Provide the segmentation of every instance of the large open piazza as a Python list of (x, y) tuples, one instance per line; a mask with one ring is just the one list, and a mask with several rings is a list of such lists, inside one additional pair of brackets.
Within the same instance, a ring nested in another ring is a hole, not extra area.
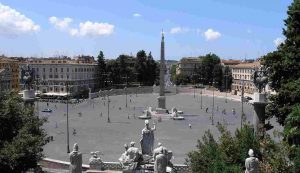
[[(107, 99), (99, 98), (88, 100), (76, 105), (69, 105), (70, 150), (74, 143), (78, 143), (80, 151), (83, 153), (83, 163), (87, 164), (91, 151), (99, 151), (103, 154), (99, 156), (105, 161), (117, 161), (120, 156), (124, 151), (124, 143), (128, 144), (132, 141), (136, 141), (136, 146), (140, 148), (139, 142), (141, 137), (141, 132), (144, 126), (144, 120), (137, 119), (138, 115), (142, 115), (142, 111), (151, 107), (156, 108), (158, 94), (133, 94), (127, 96), (128, 102), (128, 108), (125, 107), (126, 101), (126, 96), (122, 95), (110, 96), (110, 119), (111, 123), (107, 123), (107, 111), (108, 113)], [(228, 98), (227, 104), (224, 97), (214, 97), (215, 103), (214, 126), (210, 118), (212, 114), (212, 96), (204, 94), (202, 98), (203, 104), (203, 109), (200, 109), (200, 94), (196, 94), (195, 99), (192, 93), (180, 93), (176, 95), (168, 95), (166, 103), (169, 110), (175, 106), (179, 110), (184, 111), (185, 120), (178, 121), (163, 117), (161, 122), (154, 116), (150, 121), (150, 126), (154, 121), (156, 123), (155, 140), (155, 145), (160, 142), (169, 149), (173, 151), (173, 163), (184, 163), (187, 152), (196, 149), (197, 139), (201, 138), (206, 130), (211, 130), (216, 137), (218, 136), (217, 123), (227, 124), (228, 129), (233, 130), (240, 127), (241, 117), (241, 102)], [(67, 128), (66, 124), (67, 120), (66, 113), (66, 104), (53, 103), (49, 103), (49, 107), (54, 111), (51, 113), (46, 113), (40, 112), (40, 116), (44, 116), (48, 117), (48, 122), (44, 126), (49, 136), (53, 136), (53, 141), (44, 146), (44, 150), (46, 157), (60, 160), (68, 161), (69, 157), (67, 153)], [(244, 102), (244, 110), (248, 121), (252, 122), (253, 109), (250, 104)], [(40, 102), (39, 107), (40, 111), (47, 107), (46, 102)], [(236, 115), (233, 115), (232, 108), (236, 109)], [(226, 115), (221, 113), (226, 108)], [(75, 128), (76, 134), (72, 134)], [(207, 107), (209, 108), (206, 114)], [(191, 124), (191, 129), (188, 125)]]

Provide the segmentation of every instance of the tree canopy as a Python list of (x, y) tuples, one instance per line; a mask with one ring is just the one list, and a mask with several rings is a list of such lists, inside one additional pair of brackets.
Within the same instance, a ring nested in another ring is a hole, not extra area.
[(30, 168), (35, 168), (38, 162), (42, 159), (43, 155), (42, 150), (43, 152), (44, 139), (46, 135), (45, 131), (41, 128), (45, 120), (40, 118), (34, 114), (34, 108), (29, 106), (24, 106), (24, 103), (22, 99), (17, 93), (13, 92), (8, 93), (0, 95), (0, 173), (13, 172), (22, 172), (27, 170)]
[(286, 28), (283, 29), (283, 33), (286, 38), (284, 42), (280, 45), (278, 47), (276, 51), (269, 53), (262, 59), (264, 64), (268, 67), (269, 77), (271, 82), (270, 86), (278, 93), (270, 98), (271, 104), (267, 106), (267, 117), (270, 118), (275, 116), (280, 124), (284, 125), (285, 120), (288, 115), (292, 110), (293, 106), (300, 101), (300, 91), (299, 87), (300, 73), (300, 0), (295, 0), (289, 7), (287, 12), (288, 16), (284, 21)]

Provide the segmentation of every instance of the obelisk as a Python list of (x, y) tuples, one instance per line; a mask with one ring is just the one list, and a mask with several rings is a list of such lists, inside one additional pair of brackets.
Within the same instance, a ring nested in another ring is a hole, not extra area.
[(165, 82), (164, 78), (165, 74), (165, 58), (164, 41), (164, 34), (162, 30), (161, 46), (161, 50), (160, 63), (160, 90), (158, 100), (158, 108), (165, 109), (166, 109), (166, 105), (165, 90)]

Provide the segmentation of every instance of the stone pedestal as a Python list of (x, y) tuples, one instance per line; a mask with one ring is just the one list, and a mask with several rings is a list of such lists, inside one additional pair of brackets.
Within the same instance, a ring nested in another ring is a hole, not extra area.
[(166, 97), (164, 96), (160, 96), (156, 99), (158, 99), (158, 108), (166, 109)]
[(259, 135), (260, 136), (262, 135), (265, 122), (265, 108), (268, 103), (266, 101), (266, 93), (254, 93), (254, 98), (252, 103), (254, 108), (253, 121), (254, 130), (255, 134)]
[(35, 98), (35, 90), (24, 90), (23, 93), (23, 98), (26, 104), (34, 104)]

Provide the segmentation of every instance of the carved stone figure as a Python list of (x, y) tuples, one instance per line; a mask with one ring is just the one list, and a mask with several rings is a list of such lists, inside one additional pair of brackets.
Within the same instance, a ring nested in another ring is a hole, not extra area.
[(119, 159), (120, 162), (123, 168), (126, 166), (128, 166), (128, 159), (129, 157), (127, 155), (128, 146), (129, 145), (125, 144), (124, 143), (125, 151), (121, 156)]
[(261, 65), (259, 69), (258, 70), (254, 70), (254, 72), (252, 74), (251, 78), (252, 78), (255, 85), (257, 87), (259, 91), (259, 93), (261, 93), (267, 84), (268, 82), (268, 78), (267, 73), (268, 69)]
[(153, 151), (154, 141), (154, 131), (156, 130), (155, 123), (153, 123), (153, 128), (150, 128), (149, 123), (149, 121), (148, 120), (145, 120), (145, 127), (142, 131), (142, 137), (140, 141), (142, 152), (143, 156), (144, 154), (148, 155), (152, 155)]
[(160, 154), (160, 153), (162, 149), (164, 155), (167, 157), (168, 152), (166, 147), (162, 146), (162, 145), (159, 141), (158, 146), (158, 147), (154, 149), (153, 154), (153, 158), (155, 161), (156, 156)]
[(78, 146), (76, 142), (73, 147), (73, 151), (69, 154), (70, 162), (70, 172), (73, 173), (82, 173), (82, 154), (78, 152)]
[(254, 151), (251, 149), (250, 148), (248, 152), (249, 158), (248, 157), (245, 161), (245, 166), (246, 168), (245, 173), (259, 173), (258, 168), (259, 161), (254, 155)]
[(154, 173), (166, 173), (166, 170), (168, 162), (167, 158), (164, 153), (164, 149), (162, 148), (160, 148), (159, 154), (155, 157), (154, 168)]
[(22, 65), (21, 70), (21, 79), (23, 80), (24, 84), (25, 90), (29, 90), (32, 89), (33, 75), (33, 71), (29, 64), (27, 64), (24, 68)]
[(97, 152), (91, 152), (92, 157), (89, 159), (90, 170), (91, 169), (96, 170), (100, 170), (102, 169), (102, 165), (103, 163), (100, 157), (98, 157), (97, 153), (99, 153), (99, 151), (95, 151)]
[(125, 160), (126, 165), (129, 165), (125, 168), (128, 170), (135, 170), (139, 165), (142, 160), (142, 155), (139, 150), (139, 149), (135, 147), (135, 142), (132, 142), (131, 141), (130, 146), (126, 152), (126, 162)]

